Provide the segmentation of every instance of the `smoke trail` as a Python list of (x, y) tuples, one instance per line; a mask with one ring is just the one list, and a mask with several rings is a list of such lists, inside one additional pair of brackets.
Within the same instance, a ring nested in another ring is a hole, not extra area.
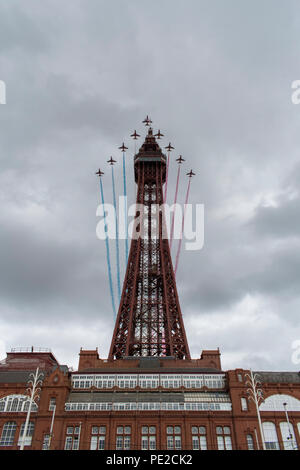
[(172, 218), (171, 230), (170, 241), (170, 250), (172, 247), (172, 245), (174, 233), (174, 227), (175, 215), (177, 199), (179, 183), (180, 174), (181, 168), (181, 164), (178, 165), (177, 179), (175, 192), (174, 203), (174, 210)]
[[(113, 288), (112, 277), (111, 270), (110, 255), (108, 238), (107, 231), (106, 219), (105, 212), (104, 213), (104, 223), (106, 235), (105, 239), (106, 247), (106, 253), (108, 270), (109, 280), (111, 298), (113, 311), (115, 316), (116, 316), (116, 312), (114, 295)], [(104, 195), (102, 181), (101, 177), (99, 178), (100, 182), (100, 189), (102, 202), (103, 208), (104, 206)]]
[(184, 222), (186, 207), (188, 200), (190, 190), (191, 178), (189, 178), (189, 181), (186, 196), (185, 200), (184, 211), (182, 220), (181, 235), (179, 241), (178, 249), (177, 251), (175, 268), (174, 273), (176, 278), (177, 267), (178, 269), (179, 256), (180, 256), (182, 240), (184, 228)]
[(168, 179), (169, 164), (170, 156), (170, 152), (169, 150), (167, 159), (166, 176), (165, 188), (164, 199), (165, 204), (166, 202), (167, 193)]
[(120, 271), (120, 266), (119, 245), (119, 240), (118, 219), (117, 212), (116, 195), (115, 186), (114, 169), (113, 165), (111, 165), (112, 175), (112, 179), (113, 197), (113, 201), (115, 212), (116, 235), (116, 251), (117, 271), (117, 283), (119, 300), (120, 302), (121, 296), (121, 292)]
[(125, 157), (125, 153), (123, 150), (123, 185), (124, 189), (125, 205), (125, 227), (126, 231), (125, 240), (125, 248), (126, 264), (127, 266), (128, 256), (128, 226), (127, 207), (127, 197), (126, 178), (126, 168)]

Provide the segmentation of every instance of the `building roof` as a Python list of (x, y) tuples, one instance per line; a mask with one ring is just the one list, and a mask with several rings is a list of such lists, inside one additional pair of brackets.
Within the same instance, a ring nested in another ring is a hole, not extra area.
[(108, 374), (141, 374), (145, 373), (150, 374), (159, 374), (157, 373), (166, 374), (200, 374), (207, 373), (220, 374), (224, 374), (224, 372), (214, 368), (208, 368), (192, 367), (194, 368), (176, 367), (168, 368), (159, 366), (156, 368), (152, 367), (138, 368), (101, 368), (87, 368), (72, 372), (75, 374), (81, 374), (83, 375), (87, 373)]
[(256, 371), (253, 373), (257, 373), (260, 377), (262, 383), (300, 383), (300, 372), (281, 372), (261, 371)]
[(29, 376), (30, 373), (34, 373), (36, 371), (34, 370), (24, 370), (20, 371), (14, 370), (16, 371), (0, 371), (0, 383), (27, 383)]
[(12, 348), (11, 352), (7, 352), (6, 358), (0, 362), (0, 372), (17, 370), (22, 371), (20, 370), (29, 371), (34, 370), (38, 367), (41, 369), (49, 370), (53, 369), (54, 366), (58, 367), (59, 363), (58, 362), (53, 354), (50, 349), (44, 348), (36, 348), (33, 347), (29, 348)]
[[(35, 373), (37, 369), (29, 369), (27, 370), (21, 370), (1, 371), (0, 369), (0, 383), (27, 383), (30, 373)], [(65, 374), (68, 372), (68, 368), (66, 365), (60, 366), (55, 365), (52, 369), (51, 371), (44, 369), (40, 369), (40, 372), (45, 374), (45, 376), (47, 375), (58, 368), (60, 370)]]

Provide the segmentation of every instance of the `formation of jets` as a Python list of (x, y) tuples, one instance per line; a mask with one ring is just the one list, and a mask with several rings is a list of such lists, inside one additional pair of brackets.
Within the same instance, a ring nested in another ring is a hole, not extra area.
[[(146, 126), (149, 126), (152, 122), (148, 115), (147, 115), (143, 122)], [(131, 135), (131, 136), (135, 141), (139, 136), (140, 138), (140, 133), (139, 135), (135, 129), (134, 131)], [(169, 152), (171, 152), (175, 148), (171, 145), (170, 141), (169, 144), (164, 148)], [(117, 162), (111, 156), (110, 159), (106, 162), (113, 166)], [(159, 129), (156, 135), (155, 133), (155, 138), (156, 136), (158, 140), (159, 139), (164, 136), (164, 133), (163, 135)], [(186, 160), (182, 158), (182, 155), (178, 155), (180, 156), (175, 160), (180, 164), (182, 163)], [(124, 152), (128, 149), (123, 142), (119, 149), (123, 151)], [(188, 178), (192, 178), (195, 174), (192, 169), (191, 171), (187, 173)], [(103, 172), (99, 169), (95, 174), (100, 177), (105, 173)]]

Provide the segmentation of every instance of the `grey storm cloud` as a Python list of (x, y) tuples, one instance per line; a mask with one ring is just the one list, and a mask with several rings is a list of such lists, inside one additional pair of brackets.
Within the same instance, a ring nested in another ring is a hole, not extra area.
[[(298, 280), (300, 273), (299, 246), (299, 129), (300, 107), (291, 103), (291, 83), (299, 78), (300, 8), (298, 1), (256, 0), (251, 2), (194, 0), (187, 2), (165, 0), (161, 2), (111, 0), (33, 1), (11, 0), (0, 4), (0, 80), (6, 81), (7, 105), (0, 105), (0, 344), (2, 349), (33, 344), (52, 348), (60, 360), (76, 367), (79, 347), (99, 348), (103, 358), (107, 355), (114, 322), (110, 299), (104, 243), (96, 238), (96, 208), (100, 201), (98, 183), (94, 174), (99, 167), (105, 171), (104, 186), (106, 202), (112, 201), (109, 167), (105, 161), (112, 155), (118, 162), (115, 168), (118, 192), (122, 192), (122, 171), (118, 147), (124, 141), (127, 145), (127, 178), (130, 203), (134, 200), (133, 159), (134, 146), (129, 137), (134, 129), (144, 136), (142, 121), (147, 113), (151, 116), (155, 130), (160, 128), (164, 135), (161, 145), (174, 144), (173, 160), (181, 153), (186, 160), (184, 171), (193, 168), (196, 174), (191, 187), (190, 202), (205, 205), (205, 242), (202, 250), (195, 252), (182, 250), (177, 278), (179, 295), (192, 353), (197, 358), (202, 349), (221, 347), (225, 367), (251, 366), (257, 368), (300, 368), (291, 362), (291, 343), (300, 337)], [(168, 191), (170, 203), (174, 195), (177, 168), (171, 161)], [(184, 200), (187, 183), (183, 178), (179, 193), (180, 203)], [(112, 263), (115, 272), (114, 244), (110, 243)], [(122, 276), (124, 272), (124, 245), (121, 249)]]
[(300, 210), (300, 165), (296, 164), (293, 169), (292, 172), (283, 178), (281, 193), (275, 196), (273, 202), (268, 204), (264, 201), (257, 206), (253, 219), (249, 221), (249, 226), (253, 228), (256, 232), (262, 236), (270, 237), (276, 239), (288, 240), (289, 238), (300, 239), (300, 222), (299, 218)]
[(290, 236), (294, 236), (299, 237), (300, 229), (299, 212), (300, 214), (300, 199), (296, 198), (280, 205), (279, 207), (260, 207), (257, 211), (255, 219), (255, 227), (262, 235), (265, 234), (274, 237), (284, 238)]

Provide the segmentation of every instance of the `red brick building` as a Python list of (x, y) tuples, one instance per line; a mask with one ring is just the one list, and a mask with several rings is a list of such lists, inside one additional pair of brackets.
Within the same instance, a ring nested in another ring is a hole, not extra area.
[[(97, 351), (80, 351), (78, 371), (70, 371), (67, 366), (59, 364), (51, 351), (32, 350), (12, 350), (0, 364), (0, 450), (19, 449), (21, 429), (26, 420), (26, 392), (28, 376), (38, 367), (44, 375), (38, 406), (32, 410), (24, 449), (40, 450), (49, 448), (50, 425), (54, 416), (52, 439), (50, 443), (51, 450), (70, 449), (87, 450), (91, 449), (130, 450), (136, 449), (183, 450), (262, 449), (262, 444), (255, 404), (247, 399), (246, 371), (241, 369), (222, 371), (219, 351), (203, 351), (200, 359), (180, 360), (169, 357), (134, 357), (111, 361), (100, 359)], [(260, 406), (260, 411), (266, 447), (270, 449), (295, 449), (300, 447), (300, 374), (296, 372), (259, 372), (265, 400)]]

